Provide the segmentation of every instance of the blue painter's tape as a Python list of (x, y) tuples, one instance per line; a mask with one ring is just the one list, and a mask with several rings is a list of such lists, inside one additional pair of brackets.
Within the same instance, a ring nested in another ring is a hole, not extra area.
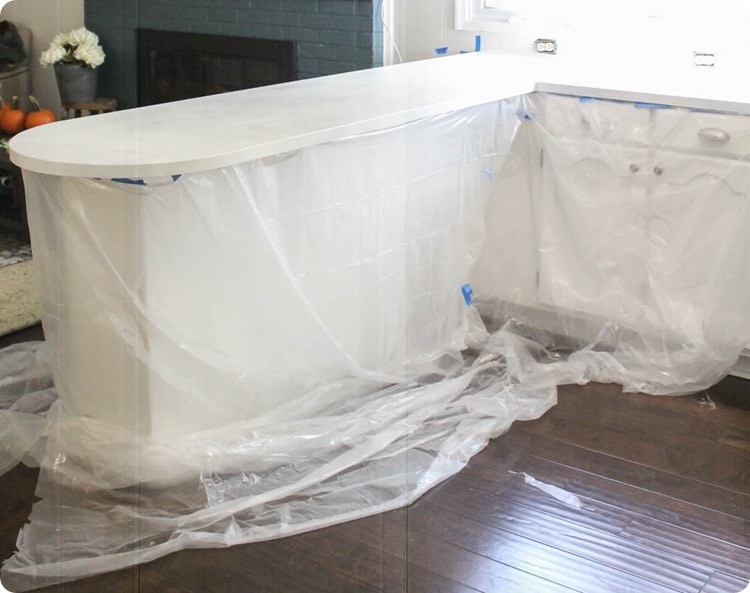
[[(609, 99), (585, 96), (583, 97), (579, 97), (579, 102), (583, 103), (601, 101), (611, 103), (628, 104), (632, 102), (621, 100)], [(670, 105), (642, 102), (634, 102), (633, 105), (635, 109), (669, 109)]]
[(142, 179), (120, 178), (112, 178), (111, 181), (124, 184), (145, 186), (146, 184), (144, 180)]
[(448, 50), (448, 47), (446, 46), (444, 47), (440, 47), (435, 49), (435, 54), (439, 55), (443, 55), (447, 54)]
[[(149, 185), (144, 179), (136, 178), (112, 178), (111, 181), (124, 184), (144, 186)], [(175, 175), (170, 176), (173, 182), (175, 182), (182, 176), (179, 174)]]
[(468, 283), (463, 285), (461, 289), (464, 300), (467, 306), (471, 306), (473, 302), (473, 290), (470, 284)]
[(636, 102), (634, 105), (636, 109), (669, 109), (670, 107), (669, 105), (650, 103), (640, 102)]
[(481, 35), (476, 35), (475, 38), (475, 51), (479, 52), (481, 49), (482, 42), (481, 41)]

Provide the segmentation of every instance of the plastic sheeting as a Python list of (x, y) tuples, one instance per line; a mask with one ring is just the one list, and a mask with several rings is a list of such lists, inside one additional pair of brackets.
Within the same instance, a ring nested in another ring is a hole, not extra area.
[[(636, 120), (610, 116), (609, 107), (636, 109), (633, 105), (534, 94), (215, 171), (157, 180), (90, 180), (25, 174), (35, 255), (40, 272), (46, 343), (15, 346), (0, 356), (0, 471), (20, 461), (41, 466), (36, 503), (18, 541), (18, 552), (2, 566), (3, 583), (18, 591), (116, 569), (190, 547), (226, 546), (288, 535), (402, 506), (462, 468), (470, 458), (515, 421), (536, 418), (556, 402), (556, 384), (597, 380), (655, 393), (680, 393), (708, 386), (727, 372), (748, 339), (747, 315), (747, 188), (727, 181), (746, 164), (728, 157), (724, 175), (697, 170), (687, 180), (630, 178), (633, 144), (654, 159), (653, 110), (636, 111)], [(478, 306), (467, 297), (469, 280), (480, 297)]]
[[(537, 93), (525, 98), (525, 121), (486, 213), (487, 244), (473, 274), (473, 286), (482, 299), (483, 315), (494, 320), (512, 319), (548, 349), (565, 353), (564, 364), (553, 370), (563, 382), (601, 381), (621, 383), (626, 390), (670, 395), (698, 391), (722, 378), (750, 340), (750, 275), (750, 225), (750, 166), (746, 161), (750, 135), (750, 117), (654, 105)], [(542, 371), (530, 360), (532, 375)]]

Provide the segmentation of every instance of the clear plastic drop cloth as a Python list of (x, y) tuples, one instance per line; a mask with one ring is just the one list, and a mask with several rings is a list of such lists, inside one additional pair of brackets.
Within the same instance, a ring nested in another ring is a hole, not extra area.
[[(496, 327), (514, 330), (501, 334), (525, 384), (547, 383), (552, 375), (564, 383), (617, 382), (626, 390), (660, 394), (681, 394), (702, 390), (724, 377), (750, 342), (750, 205), (750, 162), (750, 116), (657, 105), (541, 93), (524, 97), (524, 120), (485, 215), (487, 241), (471, 278), (483, 317)], [(539, 365), (539, 348), (554, 355), (551, 364)]]
[[(742, 163), (727, 164), (726, 175), (696, 173), (696, 202), (687, 199), (685, 180), (669, 181), (667, 161), (641, 165), (664, 168), (658, 179), (631, 188), (624, 180), (634, 160), (617, 160), (652, 132), (653, 125), (611, 116), (608, 103), (540, 94), (481, 106), (217, 170), (162, 179), (104, 180), (57, 177), (25, 172), (34, 254), (39, 274), (46, 342), (16, 345), (0, 353), (0, 471), (20, 462), (40, 467), (36, 501), (12, 556), (1, 567), (4, 586), (20, 591), (118, 569), (186, 548), (227, 546), (281, 537), (403, 506), (464, 467), (470, 458), (517, 420), (536, 419), (554, 404), (559, 383), (595, 381), (620, 382), (626, 389), (678, 394), (706, 387), (726, 374), (748, 340), (747, 190), (728, 181)], [(580, 138), (568, 138), (574, 122), (583, 126)]]

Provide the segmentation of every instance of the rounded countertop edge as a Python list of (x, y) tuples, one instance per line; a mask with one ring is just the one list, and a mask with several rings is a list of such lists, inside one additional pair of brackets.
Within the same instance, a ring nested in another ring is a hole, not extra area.
[(90, 163), (73, 163), (60, 160), (42, 159), (15, 149), (11, 140), (9, 151), (11, 161), (22, 169), (37, 173), (68, 177), (101, 178), (143, 178), (196, 173), (226, 167), (307, 148), (316, 145), (344, 140), (359, 135), (385, 130), (458, 110), (514, 98), (528, 93), (518, 92), (507, 95), (492, 93), (475, 95), (471, 100), (462, 99), (445, 101), (404, 111), (395, 111), (391, 113), (338, 126), (323, 128), (301, 134), (281, 136), (269, 142), (248, 145), (234, 150), (206, 155), (191, 159), (143, 163), (133, 160), (129, 162)]
[[(96, 178), (126, 177), (131, 178), (184, 174), (220, 168), (407, 123), (423, 118), (533, 91), (533, 80), (518, 69), (518, 61), (491, 54), (477, 53), (368, 69), (126, 110), (59, 122), (24, 132), (11, 139), (9, 149), (11, 161), (23, 169), (43, 174)], [(485, 77), (489, 68), (498, 68), (502, 62), (514, 74), (503, 79)]]
[(272, 141), (260, 144), (252, 144), (235, 150), (189, 159), (145, 163), (136, 161), (113, 163), (73, 163), (62, 160), (41, 159), (15, 150), (12, 141), (9, 146), (9, 160), (22, 169), (37, 173), (68, 177), (101, 178), (141, 178), (191, 174), (230, 166), (307, 148), (315, 145), (343, 140), (350, 137), (396, 127), (453, 111), (501, 100), (507, 97), (487, 97), (480, 100), (446, 102), (403, 112), (395, 112), (387, 115), (329, 128), (322, 128), (314, 131), (293, 136), (284, 136)]

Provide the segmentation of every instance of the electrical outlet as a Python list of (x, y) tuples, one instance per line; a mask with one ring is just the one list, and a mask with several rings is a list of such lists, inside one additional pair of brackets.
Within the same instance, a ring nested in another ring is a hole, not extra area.
[(537, 39), (534, 43), (535, 50), (539, 53), (557, 54), (557, 45), (556, 40), (550, 39)]
[(702, 52), (693, 52), (693, 62), (695, 66), (702, 67), (714, 67), (716, 63), (716, 57), (714, 53)]

